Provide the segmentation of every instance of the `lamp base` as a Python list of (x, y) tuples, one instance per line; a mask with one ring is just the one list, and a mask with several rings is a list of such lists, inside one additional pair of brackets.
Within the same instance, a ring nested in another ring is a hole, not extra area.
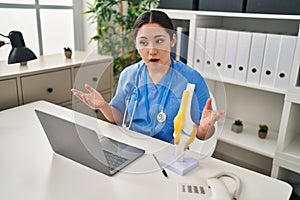
[(162, 166), (166, 166), (166, 168), (182, 176), (189, 172), (200, 165), (199, 160), (198, 160), (187, 155), (184, 155), (183, 160), (184, 161), (174, 161), (167, 164), (162, 163)]
[(27, 66), (27, 61), (23, 62), (20, 62), (20, 66)]

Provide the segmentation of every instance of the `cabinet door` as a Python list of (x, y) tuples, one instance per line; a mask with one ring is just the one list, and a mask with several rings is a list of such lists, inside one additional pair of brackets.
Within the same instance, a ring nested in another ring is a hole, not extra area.
[(93, 88), (97, 88), (98, 91), (111, 90), (113, 86), (113, 70), (112, 63), (104, 62), (106, 63), (100, 63), (88, 65), (83, 65), (80, 67), (75, 68), (74, 73), (74, 88), (78, 89), (82, 91), (86, 89), (84, 89), (84, 84), (88, 84), (92, 86)]
[(1, 110), (13, 107), (18, 106), (19, 102), (18, 101), (17, 86), (16, 79), (7, 79), (9, 80), (4, 80), (0, 81), (0, 89), (1, 93), (0, 98), (0, 110)]
[(70, 93), (71, 85), (71, 69), (66, 69), (68, 70), (63, 70), (51, 72), (35, 75), (24, 77), (21, 78), (23, 97), (24, 104), (38, 100), (45, 100), (54, 103), (58, 104), (72, 100), (71, 99), (71, 91)]

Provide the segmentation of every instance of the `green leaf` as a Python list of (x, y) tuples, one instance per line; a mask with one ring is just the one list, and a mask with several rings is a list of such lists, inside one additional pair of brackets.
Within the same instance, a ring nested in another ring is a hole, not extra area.
[[(94, 3), (87, 2), (88, 9), (82, 13), (90, 15), (88, 19), (92, 24), (96, 24), (97, 26), (96, 30), (97, 34), (91, 37), (89, 42), (96, 41), (99, 46), (99, 53), (107, 55), (112, 55), (114, 58), (114, 71), (116, 79), (115, 80), (119, 77), (119, 74), (123, 69), (137, 61), (141, 59), (136, 50), (134, 42), (132, 36), (132, 27), (135, 21), (140, 14), (147, 10), (151, 8), (157, 8), (159, 0), (129, 0), (125, 1), (119, 0), (94, 0)], [(119, 9), (120, 3), (125, 3), (123, 2), (127, 2), (127, 6), (124, 6), (122, 15)], [(120, 35), (120, 23), (122, 23), (123, 30), (122, 35)], [(120, 55), (123, 50), (124, 55)], [(127, 7), (127, 10), (124, 9)]]

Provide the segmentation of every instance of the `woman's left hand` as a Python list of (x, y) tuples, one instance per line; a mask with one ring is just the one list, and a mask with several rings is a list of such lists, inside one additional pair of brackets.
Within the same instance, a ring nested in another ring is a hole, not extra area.
[[(212, 131), (208, 131), (212, 128), (216, 121), (218, 121), (223, 114), (225, 114), (225, 111), (223, 110), (212, 110), (211, 107), (212, 102), (212, 98), (209, 98), (206, 103), (205, 107), (204, 107), (200, 121), (199, 130), (201, 136), (200, 137), (201, 139), (205, 138), (209, 138), (213, 133), (211, 133), (207, 135), (208, 132), (210, 132)], [(198, 137), (199, 139), (199, 136)]]

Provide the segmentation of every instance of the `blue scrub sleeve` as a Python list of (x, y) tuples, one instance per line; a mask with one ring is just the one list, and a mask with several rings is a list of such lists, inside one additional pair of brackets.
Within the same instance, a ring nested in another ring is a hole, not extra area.
[(125, 70), (121, 72), (118, 82), (118, 85), (114, 96), (110, 102), (109, 104), (114, 107), (118, 109), (121, 113), (124, 113), (125, 111), (126, 100), (127, 92), (126, 94), (127, 89), (126, 86), (127, 84), (125, 83), (126, 79), (126, 70)]
[(140, 65), (141, 64), (137, 63), (125, 68), (121, 73), (118, 82), (118, 84), (115, 95), (114, 96), (110, 102), (110, 105), (118, 109), (119, 109), (120, 112), (124, 114), (126, 105), (127, 98), (132, 94), (134, 88), (135, 82), (136, 77), (139, 70), (138, 70)]

